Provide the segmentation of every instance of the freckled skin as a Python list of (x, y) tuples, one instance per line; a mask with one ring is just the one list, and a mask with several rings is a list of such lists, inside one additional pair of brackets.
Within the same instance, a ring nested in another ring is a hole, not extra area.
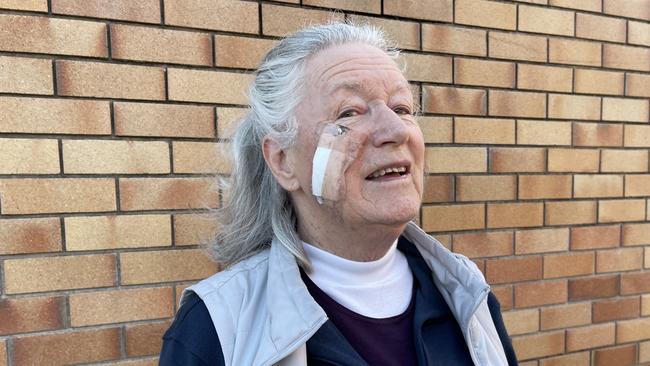
[[(348, 259), (364, 261), (380, 258), (404, 229), (405, 225), (419, 212), (423, 188), (424, 143), (422, 133), (413, 116), (413, 98), (407, 82), (395, 62), (377, 48), (361, 44), (347, 44), (329, 48), (314, 55), (307, 63), (306, 95), (297, 110), (299, 129), (297, 141), (287, 153), (287, 162), (292, 168), (299, 186), (289, 192), (298, 216), (298, 229), (301, 239)], [(344, 195), (340, 200), (319, 205), (311, 192), (312, 160), (323, 124), (333, 122), (347, 126), (365, 137), (357, 155), (344, 174)], [(397, 162), (408, 165), (408, 174), (398, 177), (371, 180), (365, 179), (375, 171), (388, 165), (392, 166)], [(346, 85), (334, 91), (334, 86)]]

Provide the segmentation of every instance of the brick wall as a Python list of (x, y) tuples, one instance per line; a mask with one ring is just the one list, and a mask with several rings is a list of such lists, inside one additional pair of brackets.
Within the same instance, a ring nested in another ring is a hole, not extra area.
[(244, 91), (258, 60), (278, 37), (307, 23), (346, 18), (382, 25), (406, 52), (407, 76), (421, 97), (428, 169), (421, 225), (449, 247), (476, 260), (502, 303), (504, 318), (523, 366), (650, 364), (650, 0), (304, 0), (270, 1), (195, 0), (0, 0), (0, 365), (89, 364), (156, 365), (161, 335), (173, 317), (182, 288), (218, 270), (201, 253), (198, 245), (217, 229), (203, 214), (208, 207), (218, 207), (221, 198), (210, 190), (214, 175), (228, 174), (229, 164), (218, 152), (246, 102)]

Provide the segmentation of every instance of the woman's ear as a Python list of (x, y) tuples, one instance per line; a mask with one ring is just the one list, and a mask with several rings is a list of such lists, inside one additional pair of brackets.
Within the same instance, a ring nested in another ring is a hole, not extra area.
[(278, 141), (269, 136), (265, 136), (262, 142), (263, 155), (266, 163), (279, 183), (286, 191), (290, 192), (298, 190), (300, 187), (299, 181), (296, 176), (286, 150), (282, 148)]

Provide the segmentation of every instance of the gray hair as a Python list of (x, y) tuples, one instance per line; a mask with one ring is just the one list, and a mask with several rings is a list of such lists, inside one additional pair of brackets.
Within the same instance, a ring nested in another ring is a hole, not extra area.
[(210, 256), (217, 262), (227, 267), (259, 252), (269, 246), (274, 237), (296, 257), (300, 264), (310, 267), (296, 230), (296, 216), (288, 193), (278, 183), (264, 160), (262, 150), (262, 140), (267, 135), (275, 139), (285, 148), (289, 147), (296, 137), (298, 125), (294, 112), (303, 95), (305, 72), (304, 67), (309, 58), (319, 52), (332, 46), (350, 43), (361, 43), (377, 47), (395, 60), (399, 52), (389, 43), (380, 29), (370, 26), (337, 22), (303, 29), (283, 39), (266, 54), (257, 71), (255, 79), (249, 90), (250, 107), (234, 134), (231, 145), (232, 170), (230, 180), (225, 187), (226, 200), (222, 207), (215, 212), (219, 226), (218, 232), (208, 247)]

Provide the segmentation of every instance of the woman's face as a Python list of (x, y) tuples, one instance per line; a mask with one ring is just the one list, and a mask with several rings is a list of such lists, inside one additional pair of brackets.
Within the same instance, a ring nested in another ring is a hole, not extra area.
[(417, 214), (421, 203), (423, 180), (424, 143), (422, 133), (413, 115), (414, 109), (413, 97), (408, 84), (395, 62), (382, 51), (372, 46), (360, 44), (346, 44), (329, 48), (314, 55), (306, 65), (306, 95), (297, 108), (298, 130), (297, 141), (288, 154), (288, 161), (293, 167), (300, 184), (300, 192), (311, 196), (312, 162), (322, 129), (330, 123), (347, 127), (357, 144), (346, 153), (350, 161), (342, 172), (341, 193), (337, 201), (326, 201), (319, 209), (347, 224), (387, 224), (392, 225), (406, 223)]

